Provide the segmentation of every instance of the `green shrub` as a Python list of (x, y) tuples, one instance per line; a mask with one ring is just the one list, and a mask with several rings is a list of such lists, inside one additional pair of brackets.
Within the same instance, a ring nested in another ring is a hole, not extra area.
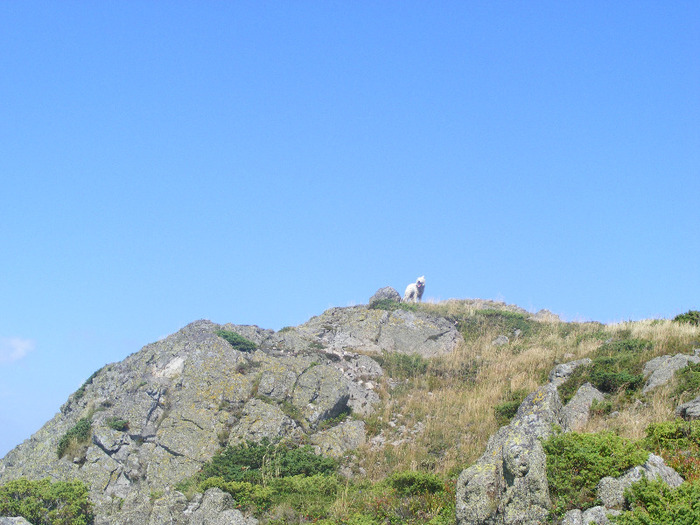
[(221, 477), (210, 477), (201, 482), (198, 486), (199, 492), (204, 492), (210, 488), (216, 487), (232, 495), (238, 508), (242, 509), (251, 510), (258, 513), (268, 509), (271, 505), (273, 492), (272, 488), (246, 482), (231, 481), (227, 482)]
[(105, 420), (106, 425), (110, 428), (117, 431), (123, 432), (129, 430), (129, 421), (121, 419), (116, 417), (112, 417)]
[(24, 517), (28, 521), (34, 525), (90, 525), (93, 521), (93, 515), (92, 506), (88, 497), (88, 488), (80, 481), (52, 483), (49, 479), (38, 481), (31, 481), (24, 478), (20, 478), (0, 486), (0, 516)]
[(340, 486), (335, 475), (319, 474), (308, 476), (301, 475), (282, 477), (271, 480), (269, 486), (272, 490), (272, 496), (273, 504), (281, 504), (288, 505), (295, 511), (304, 516), (305, 520), (315, 520), (326, 516), (330, 506), (336, 499)]
[(687, 421), (678, 418), (677, 420), (652, 424), (648, 426), (646, 431), (645, 446), (665, 459), (668, 465), (675, 469), (685, 480), (700, 480), (700, 421)]
[(572, 432), (563, 434), (555, 434), (543, 443), (547, 459), (547, 475), (554, 511), (558, 516), (573, 508), (585, 509), (595, 505), (595, 490), (598, 483), (605, 476), (617, 477), (631, 467), (644, 463), (648, 457), (649, 452), (639, 447), (639, 445), (609, 432), (586, 434)]
[(612, 518), (613, 522), (622, 525), (697, 525), (700, 521), (700, 483), (684, 483), (674, 490), (661, 480), (649, 481), (644, 479), (625, 490), (625, 496), (632, 509)]
[(676, 383), (674, 394), (680, 398), (687, 399), (696, 396), (700, 393), (700, 363), (689, 363), (687, 366), (677, 371), (675, 375)]
[(508, 424), (515, 415), (520, 405), (527, 395), (527, 391), (523, 389), (519, 389), (508, 393), (506, 400), (493, 407), (498, 425), (501, 426)]
[(592, 356), (592, 361), (589, 365), (577, 367), (572, 374), (558, 389), (563, 403), (568, 402), (573, 396), (581, 385), (587, 382), (591, 383), (598, 389), (607, 393), (615, 393), (623, 391), (631, 393), (639, 389), (643, 383), (642, 371), (652, 346), (651, 342), (640, 339), (624, 339), (603, 344)]
[(265, 439), (258, 443), (250, 442), (228, 447), (214, 457), (202, 468), (201, 479), (212, 477), (222, 477), (226, 482), (233, 481), (245, 481), (253, 483), (260, 483), (269, 479), (303, 474), (309, 476), (317, 474), (330, 474), (335, 472), (336, 462), (332, 459), (315, 454), (309, 445), (299, 447), (290, 443), (281, 443), (273, 444)]
[(257, 345), (253, 342), (249, 340), (235, 332), (231, 331), (223, 330), (217, 330), (216, 334), (224, 339), (235, 349), (242, 352), (253, 352), (257, 349)]
[(392, 474), (388, 479), (389, 485), (396, 490), (400, 496), (410, 496), (427, 493), (434, 494), (444, 489), (443, 482), (437, 475), (428, 473), (413, 471), (404, 471)]
[(390, 299), (383, 299), (373, 303), (369, 308), (381, 310), (392, 311), (399, 309), (410, 311), (417, 311), (418, 307), (417, 303), (406, 303), (402, 302), (394, 301)]
[(477, 310), (473, 315), (460, 319), (458, 323), (461, 332), (466, 340), (472, 340), (495, 330), (510, 337), (518, 330), (521, 338), (535, 334), (540, 327), (540, 323), (528, 319), (526, 315), (518, 312), (514, 312), (506, 310), (488, 309)]
[(90, 438), (92, 429), (91, 424), (91, 420), (88, 418), (82, 418), (70, 429), (66, 433), (60, 440), (58, 446), (57, 451), (59, 459), (63, 457), (66, 453), (74, 447), (88, 442)]
[(679, 323), (689, 323), (696, 326), (700, 326), (700, 311), (695, 310), (691, 310), (683, 314), (680, 314), (672, 320)]

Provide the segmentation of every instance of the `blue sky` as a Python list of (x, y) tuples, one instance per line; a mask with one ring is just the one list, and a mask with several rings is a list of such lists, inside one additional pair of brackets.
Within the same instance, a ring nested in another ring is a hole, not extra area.
[(515, 303), (533, 312), (544, 307), (569, 320), (621, 321), (672, 316), (700, 306), (700, 2), (496, 2), (180, 1), (31, 2), (0, 3), (0, 246), (0, 456), (38, 429), (91, 373), (200, 318), (276, 329), (301, 323), (330, 307), (365, 303), (380, 286), (403, 288), (421, 274), (427, 276), (425, 299), (486, 298)]

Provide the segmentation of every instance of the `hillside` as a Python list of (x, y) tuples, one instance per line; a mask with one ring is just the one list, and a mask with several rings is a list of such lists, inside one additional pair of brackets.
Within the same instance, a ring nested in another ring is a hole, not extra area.
[[(415, 305), (383, 301), (361, 306), (333, 308), (299, 326), (273, 331), (257, 327), (196, 321), (172, 335), (96, 372), (35, 435), (10, 452), (0, 463), (0, 484), (17, 491), (15, 480), (78, 481), (89, 489), (78, 515), (90, 504), (94, 524), (297, 523), (312, 521), (330, 524), (421, 523), (537, 523), (518, 510), (517, 482), (493, 466), (493, 479), (500, 501), (469, 503), (470, 472), (484, 463), (484, 452), (506, 450), (498, 435), (512, 440), (524, 427), (547, 427), (526, 450), (563, 450), (557, 436), (612, 435), (635, 448), (658, 453), (685, 478), (693, 469), (682, 463), (698, 461), (698, 438), (690, 422), (682, 445), (670, 435), (647, 437), (651, 425), (674, 420), (676, 407), (700, 394), (696, 378), (669, 374), (666, 382), (648, 389), (647, 363), (665, 370), (666, 361), (653, 358), (682, 354), (680, 370), (695, 372), (693, 350), (700, 347), (700, 328), (693, 324), (661, 320), (603, 325), (599, 323), (564, 323), (546, 310), (533, 314), (515, 306), (483, 300), (467, 300)], [(576, 490), (575, 506), (564, 504), (552, 474), (539, 492), (549, 521), (561, 520), (565, 512), (599, 504), (590, 488)], [(601, 391), (572, 416), (572, 408), (591, 382)], [(17, 515), (18, 508), (5, 503), (0, 487), (0, 515)]]

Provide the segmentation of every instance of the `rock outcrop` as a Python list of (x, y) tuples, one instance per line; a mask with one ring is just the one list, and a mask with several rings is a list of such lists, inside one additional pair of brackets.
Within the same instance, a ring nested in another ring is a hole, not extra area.
[(673, 356), (666, 355), (655, 358), (649, 361), (645, 366), (643, 370), (643, 376), (647, 379), (642, 392), (647, 393), (656, 388), (669, 382), (673, 377), (676, 371), (686, 367), (690, 363), (700, 363), (700, 350), (695, 350), (695, 355), (677, 354)]
[[(379, 399), (372, 385), (383, 373), (380, 366), (371, 358), (346, 351), (341, 356), (304, 345), (285, 346), (286, 335), (252, 326), (218, 325), (208, 321), (196, 321), (163, 340), (149, 345), (121, 362), (105, 366), (63, 405), (59, 413), (26, 442), (14, 449), (0, 462), (0, 482), (23, 477), (42, 479), (48, 476), (57, 480), (82, 479), (91, 489), (90, 497), (96, 506), (95, 525), (159, 523), (195, 524), (204, 523), (254, 523), (235, 510), (228, 494), (207, 492), (199, 503), (188, 502), (171, 487), (196, 473), (222, 446), (248, 440), (309, 439), (319, 453), (339, 458), (365, 441), (364, 423), (350, 420), (318, 433), (318, 425), (346, 413), (369, 414)], [(91, 424), (90, 440), (59, 459), (57, 453), (59, 440), (83, 418)], [(215, 332), (220, 329), (234, 331), (259, 345), (259, 349), (249, 353), (237, 350)], [(151, 501), (151, 494), (165, 493), (165, 497)]]

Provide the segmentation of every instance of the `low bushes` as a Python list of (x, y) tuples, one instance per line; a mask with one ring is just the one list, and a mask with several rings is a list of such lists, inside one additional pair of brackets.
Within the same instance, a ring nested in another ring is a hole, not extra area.
[(216, 334), (224, 339), (235, 349), (242, 352), (253, 352), (257, 349), (257, 345), (253, 342), (249, 340), (235, 332), (231, 331), (223, 330), (217, 330)]
[(88, 488), (80, 481), (52, 483), (49, 479), (38, 481), (31, 481), (24, 478), (20, 478), (0, 486), (0, 516), (24, 517), (28, 521), (34, 525), (90, 525), (93, 521), (93, 515), (92, 506), (88, 498)]
[(606, 476), (618, 477), (628, 469), (643, 463), (648, 459), (649, 452), (638, 445), (611, 432), (589, 434), (571, 433), (555, 434), (542, 443), (547, 457), (547, 475), (554, 513), (560, 515), (571, 509), (585, 509), (594, 506), (596, 502), (596, 486), (601, 479)]
[(88, 417), (80, 419), (71, 429), (69, 429), (60, 440), (58, 446), (57, 451), (59, 459), (63, 457), (69, 452), (74, 452), (89, 441), (92, 430), (91, 421)]

